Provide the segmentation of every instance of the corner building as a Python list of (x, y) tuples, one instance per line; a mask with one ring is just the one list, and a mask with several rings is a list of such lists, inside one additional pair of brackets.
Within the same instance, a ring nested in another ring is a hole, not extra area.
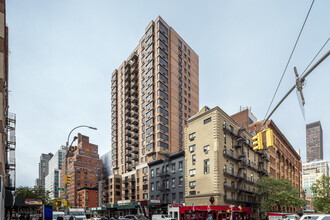
[(151, 21), (145, 29), (145, 33), (132, 53), (113, 73), (111, 82), (112, 136), (112, 166), (114, 175), (121, 175), (126, 178), (144, 176), (130, 183), (130, 187), (122, 191), (122, 200), (149, 200), (149, 189), (141, 190), (142, 186), (148, 184), (148, 162), (159, 159), (163, 159), (166, 155), (177, 152), (184, 148), (183, 137), (183, 130), (189, 117), (197, 113), (199, 106), (199, 58), (193, 49), (159, 16), (155, 21)]
[[(98, 180), (101, 176), (102, 170), (102, 163), (99, 157), (98, 150), (98, 146), (89, 142), (89, 137), (83, 135), (78, 132), (78, 144), (74, 148), (72, 145), (68, 152), (68, 160), (67, 170), (68, 174), (71, 178), (70, 183), (67, 187), (68, 191), (68, 201), (72, 207), (79, 207), (80, 203), (79, 204), (78, 190), (82, 189), (91, 188), (98, 186)], [(65, 171), (66, 161), (65, 157), (62, 166), (62, 171), (60, 175), (61, 176), (60, 183), (61, 186), (65, 186)], [(64, 198), (64, 191), (61, 191), (60, 196)], [(90, 205), (86, 203), (87, 207)]]
[(204, 107), (197, 115), (188, 120), (188, 126), (185, 130), (185, 202), (187, 206), (208, 206), (210, 197), (214, 197), (214, 206), (224, 207), (224, 210), (228, 210), (229, 205), (233, 204), (237, 207), (240, 205), (245, 208), (252, 209), (252, 213), (256, 213), (256, 209), (260, 206), (259, 198), (254, 194), (257, 189), (255, 183), (261, 178), (268, 175), (268, 165), (267, 156), (262, 153), (253, 151), (252, 141), (252, 135), (243, 128), (238, 125), (234, 120), (221, 109), (217, 107), (211, 109)]

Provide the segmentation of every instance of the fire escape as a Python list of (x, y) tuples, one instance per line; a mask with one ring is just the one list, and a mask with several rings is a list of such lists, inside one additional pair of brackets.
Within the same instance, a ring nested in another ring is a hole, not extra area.
[(6, 168), (9, 174), (9, 179), (8, 184), (9, 182), (7, 189), (10, 190), (14, 191), (16, 186), (16, 160), (15, 156), (16, 144), (16, 133), (15, 135), (16, 127), (16, 114), (12, 113), (9, 113), (7, 120), (8, 137), (7, 144), (7, 149), (8, 161), (6, 165)]

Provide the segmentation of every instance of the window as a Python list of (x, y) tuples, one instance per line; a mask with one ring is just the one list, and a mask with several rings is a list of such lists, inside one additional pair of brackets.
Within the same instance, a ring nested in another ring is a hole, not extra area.
[(204, 160), (204, 174), (209, 174), (210, 170), (210, 164), (209, 159), (205, 159), (207, 160)]
[(168, 111), (162, 108), (163, 107), (158, 107), (158, 112), (164, 115), (168, 116)]
[(166, 75), (168, 75), (168, 71), (162, 66), (160, 65), (156, 66), (158, 67), (158, 71), (159, 71), (165, 74)]
[(182, 177), (183, 176), (179, 177), (179, 187), (182, 187), (184, 182), (184, 178)]
[(151, 191), (154, 191), (155, 189), (154, 183), (151, 183)]
[(154, 129), (154, 126), (149, 127), (146, 131), (147, 136), (150, 132), (151, 133)]
[(230, 165), (230, 174), (234, 175), (234, 166), (231, 162)]
[(194, 188), (196, 185), (196, 181), (191, 181), (190, 180), (189, 185), (190, 188)]
[(143, 199), (148, 199), (148, 193), (143, 193)]
[(194, 176), (196, 173), (196, 169), (191, 169), (190, 171), (189, 169), (189, 174), (190, 176)]
[(153, 77), (151, 77), (147, 80), (146, 85), (147, 86), (149, 86), (153, 81)]
[(254, 174), (251, 174), (251, 181), (254, 182)]
[(164, 76), (162, 74), (158, 73), (158, 79), (160, 79), (166, 83), (168, 83), (168, 79)]
[(168, 34), (168, 30), (165, 26), (161, 21), (158, 21), (158, 25), (157, 23), (159, 29), (160, 29), (167, 35)]
[(153, 124), (154, 120), (155, 119), (151, 118), (148, 120), (147, 119), (146, 126), (148, 126), (152, 124)]
[(176, 163), (172, 163), (172, 167), (171, 165), (172, 169), (172, 173), (175, 173), (176, 169)]
[(164, 148), (168, 149), (168, 144), (164, 142), (160, 141), (158, 141), (158, 146)]
[(158, 31), (157, 33), (158, 37), (159, 37), (167, 43), (168, 43), (168, 39), (162, 32)]
[(163, 107), (168, 108), (168, 103), (165, 101), (161, 99), (158, 99), (158, 104), (161, 104)]
[(157, 116), (158, 121), (162, 122), (166, 124), (168, 124), (168, 119), (167, 119), (164, 117), (160, 115)]
[(150, 173), (151, 178), (154, 178), (154, 169), (152, 169)]
[(194, 140), (195, 136), (196, 138), (196, 133), (195, 132), (190, 134), (189, 135), (189, 139), (190, 141)]
[(190, 146), (189, 147), (189, 152), (191, 152), (195, 151), (196, 147), (196, 145), (192, 145)]
[(196, 195), (196, 191), (189, 191), (189, 195)]
[(194, 155), (196, 154), (192, 155), (192, 164), (195, 165), (196, 161), (196, 155)]
[(182, 47), (182, 43), (178, 38), (178, 47), (182, 48), (180, 47)]
[(161, 124), (156, 125), (158, 126), (158, 130), (159, 129), (167, 133), (168, 133), (168, 127), (165, 126)]
[(168, 141), (169, 137), (168, 139), (168, 135), (158, 132), (158, 138), (162, 138), (164, 140)]
[[(153, 93), (149, 94), (146, 98), (147, 103), (149, 101), (153, 98)], [(147, 108), (148, 110), (148, 106), (147, 104)]]
[(168, 51), (168, 49), (167, 45), (160, 40), (158, 38), (157, 43), (157, 44), (161, 46), (167, 51)]
[(164, 92), (160, 90), (158, 90), (158, 95), (162, 96), (165, 100), (168, 100), (168, 95)]
[(147, 38), (153, 31), (153, 26), (152, 26), (147, 30), (146, 35)]
[(152, 116), (153, 116), (154, 110), (150, 110), (152, 111), (147, 112), (146, 117), (148, 118)]
[(224, 132), (224, 142), (226, 145), (226, 134)]
[(162, 63), (166, 68), (168, 66), (168, 62), (163, 59), (163, 58), (159, 56), (157, 57), (158, 61), (158, 62)]
[(211, 118), (208, 118), (204, 120), (204, 124), (206, 124), (210, 122), (211, 122)]
[(204, 152), (207, 153), (208, 153), (208, 152), (210, 149), (209, 145), (205, 146), (204, 147)]
[(167, 92), (168, 91), (168, 87), (166, 85), (159, 81), (158, 83), (158, 87), (166, 91)]
[(176, 203), (177, 202), (176, 199), (176, 194), (174, 193), (172, 193), (172, 203)]
[(154, 136), (155, 135), (150, 135), (146, 137), (146, 141), (149, 142), (153, 140)]
[(181, 160), (179, 163), (179, 171), (183, 171), (183, 162)]
[(175, 189), (175, 178), (172, 178), (172, 185), (171, 183), (173, 189), (174, 187)]

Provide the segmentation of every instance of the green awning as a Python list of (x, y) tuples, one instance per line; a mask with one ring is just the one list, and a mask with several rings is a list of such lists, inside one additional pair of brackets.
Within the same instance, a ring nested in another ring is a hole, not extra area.
[(106, 207), (92, 207), (94, 208), (89, 208), (89, 211), (102, 211), (106, 210)]
[(158, 200), (159, 201), (155, 200), (148, 200), (148, 205), (150, 206), (151, 205), (152, 206), (161, 205), (160, 201)]
[(122, 209), (132, 209), (136, 208), (136, 203), (132, 203), (134, 204), (122, 205), (118, 205), (117, 209), (121, 210)]

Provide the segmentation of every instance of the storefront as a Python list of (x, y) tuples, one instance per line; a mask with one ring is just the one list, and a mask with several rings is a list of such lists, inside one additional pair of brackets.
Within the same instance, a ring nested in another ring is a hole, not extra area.
[(179, 220), (180, 212), (180, 207), (185, 206), (185, 204), (183, 203), (178, 203), (174, 204), (168, 204), (168, 215), (177, 220)]
[(251, 220), (251, 208), (222, 206), (181, 206), (180, 209), (180, 220), (234, 220)]

